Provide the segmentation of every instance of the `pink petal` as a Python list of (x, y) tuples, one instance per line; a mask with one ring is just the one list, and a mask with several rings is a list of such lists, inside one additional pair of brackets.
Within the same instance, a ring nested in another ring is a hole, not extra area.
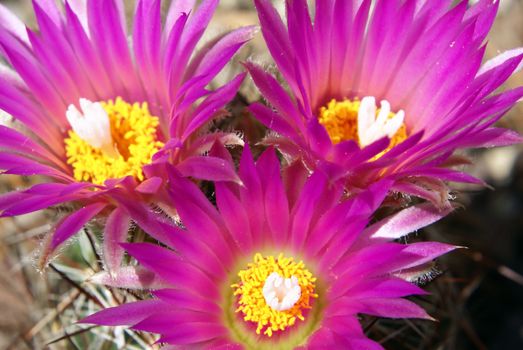
[(169, 304), (176, 306), (177, 308), (203, 312), (207, 313), (211, 313), (218, 314), (224, 312), (216, 301), (211, 301), (207, 299), (201, 298), (198, 294), (187, 291), (176, 289), (161, 289), (153, 292), (153, 295)]
[(79, 321), (79, 323), (87, 323), (110, 326), (127, 325), (133, 325), (139, 322), (153, 314), (164, 311), (169, 308), (169, 305), (159, 300), (145, 300), (147, 301), (142, 301), (123, 304), (121, 306), (113, 307), (100, 311)]
[(227, 184), (223, 183), (216, 183), (216, 199), (218, 208), (224, 220), (224, 222), (239, 248), (243, 251), (250, 251), (252, 246), (252, 241), (250, 224), (246, 208), (242, 204), (238, 197), (233, 192)]
[(406, 245), (402, 252), (405, 256), (400, 257), (390, 264), (391, 271), (397, 271), (414, 267), (426, 263), (435, 259), (440, 256), (459, 248), (458, 246), (435, 242), (420, 242)]
[(232, 164), (223, 159), (210, 156), (193, 156), (186, 159), (177, 165), (176, 168), (183, 176), (190, 176), (195, 178), (208, 180), (211, 181), (232, 181), (240, 184), (241, 182)]
[(103, 239), (103, 259), (106, 270), (111, 273), (111, 274), (119, 269), (124, 255), (124, 251), (120, 244), (126, 242), (130, 223), (130, 218), (126, 211), (120, 208), (116, 208), (108, 217), (105, 227), (105, 231)]
[(289, 207), (284, 188), (280, 175), (280, 163), (277, 157), (274, 149), (269, 149), (262, 154), (259, 158), (256, 165), (258, 169), (264, 190), (265, 198), (265, 213), (270, 230), (272, 234), (273, 242), (277, 242), (282, 236), (281, 232), (286, 232), (289, 228)]
[(364, 231), (363, 235), (372, 239), (383, 239), (392, 240), (397, 239), (431, 224), (439, 220), (452, 212), (453, 208), (449, 208), (440, 210), (430, 204), (424, 203), (405, 209), (378, 222), (372, 225)]
[(90, 205), (89, 205), (82, 208), (61, 220), (54, 231), (48, 234), (39, 264), (42, 267), (46, 265), (50, 256), (56, 249), (59, 246), (73, 235), (77, 233), (84, 225), (106, 207), (107, 203), (95, 203)]
[(217, 337), (224, 336), (227, 334), (227, 330), (219, 324), (200, 322), (194, 323), (177, 324), (176, 327), (172, 327), (172, 331), (168, 334), (165, 335), (160, 338), (159, 342), (165, 342), (173, 344), (179, 344), (181, 345), (197, 343), (213, 339)]
[[(480, 69), (477, 74), (478, 76), (484, 73), (501, 65), (508, 60), (523, 54), (523, 47), (519, 47), (521, 48), (512, 49), (504, 52), (498, 55), (484, 63)], [(523, 61), (516, 69), (513, 74), (517, 73), (519, 70), (523, 68)]]
[(200, 262), (193, 264), (185, 260), (184, 258), (171, 251), (153, 244), (147, 243), (135, 243), (133, 244), (124, 244), (124, 247), (129, 254), (135, 258), (145, 267), (151, 270), (177, 288), (192, 291), (206, 298), (210, 299), (219, 297), (219, 289), (215, 279), (221, 277), (213, 275), (211, 278), (207, 272), (211, 267), (205, 266)]
[(125, 266), (114, 270), (110, 273), (104, 271), (97, 273), (89, 278), (89, 282), (118, 288), (135, 289), (143, 290), (144, 289), (157, 289), (165, 287), (169, 285), (169, 283), (150, 271), (140, 266)]
[(359, 313), (368, 314), (381, 317), (394, 318), (419, 318), (433, 320), (420, 306), (408, 300), (396, 298), (392, 299), (380, 298), (371, 298), (358, 301), (358, 307)]
[(159, 177), (152, 177), (147, 179), (141, 183), (136, 187), (136, 191), (146, 194), (154, 194), (158, 192), (163, 182), (163, 179)]
[(27, 36), (27, 32), (25, 24), (3, 5), (0, 4), (0, 21), (2, 28), (2, 30), (6, 30), (10, 32), (14, 36), (19, 39), (24, 43), (29, 44), (29, 41)]

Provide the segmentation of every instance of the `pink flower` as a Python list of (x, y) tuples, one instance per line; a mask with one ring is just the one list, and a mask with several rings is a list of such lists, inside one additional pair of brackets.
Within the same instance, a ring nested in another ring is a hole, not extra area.
[(41, 263), (45, 264), (54, 250), (100, 213), (108, 215), (105, 236), (105, 261), (108, 269), (118, 269), (123, 250), (114, 242), (125, 240), (130, 219), (130, 213), (120, 207), (122, 202), (138, 203), (145, 208), (151, 203), (163, 207), (164, 192), (163, 163), (174, 164), (183, 175), (215, 180), (238, 181), (234, 170), (223, 159), (202, 156), (215, 142), (243, 143), (234, 135), (224, 133), (204, 134), (201, 129), (210, 119), (223, 114), (222, 108), (235, 94), (243, 79), (242, 74), (212, 92), (205, 88), (244, 43), (252, 37), (255, 27), (245, 27), (225, 34), (193, 53), (215, 10), (219, 0), (205, 0), (193, 11), (195, 1), (176, 0), (171, 3), (165, 22), (161, 20), (161, 5), (159, 0), (137, 2), (131, 33), (128, 33), (122, 0), (64, 1), (65, 12), (60, 11), (54, 1), (37, 1), (33, 4), (39, 31), (29, 29), (4, 7), (0, 6), (0, 52), (12, 68), (3, 67), (0, 73), (0, 108), (11, 115), (28, 130), (26, 134), (6, 126), (0, 126), (0, 167), (8, 174), (45, 176), (50, 182), (0, 196), (0, 216), (14, 216), (72, 201), (79, 209), (62, 219), (47, 237)]
[[(191, 181), (180, 177), (172, 169), (170, 197), (177, 207), (184, 230), (164, 221), (152, 222), (147, 231), (156, 233), (166, 247), (147, 243), (124, 244), (125, 249), (147, 269), (155, 274), (159, 283), (153, 287), (153, 299), (127, 304), (104, 310), (81, 321), (102, 325), (129, 325), (134, 329), (161, 334), (160, 342), (187, 349), (302, 348), (382, 349), (379, 345), (365, 337), (358, 320), (358, 313), (395, 318), (430, 318), (423, 309), (403, 297), (425, 293), (420, 288), (405, 280), (409, 273), (455, 247), (432, 242), (405, 245), (389, 242), (440, 218), (447, 213), (440, 213), (428, 206), (413, 207), (366, 228), (369, 219), (378, 207), (388, 191), (388, 181), (378, 182), (356, 196), (343, 200), (343, 188), (318, 171), (306, 179), (287, 169), (285, 184), (281, 178), (279, 161), (273, 150), (265, 151), (255, 164), (248, 148), (244, 149), (238, 173), (243, 184), (215, 182), (217, 210)], [(135, 272), (129, 269), (112, 280), (106, 272), (95, 276), (95, 280), (123, 287), (137, 287)]]
[(251, 62), (246, 65), (255, 83), (271, 107), (256, 102), (249, 108), (258, 119), (277, 134), (270, 134), (264, 142), (277, 147), (291, 159), (301, 158), (311, 169), (320, 165), (330, 170), (332, 176), (344, 179), (350, 189), (364, 188), (381, 178), (394, 179), (392, 190), (425, 198), (442, 207), (449, 206), (446, 181), (483, 183), (478, 179), (450, 167), (463, 163), (463, 158), (454, 156), (454, 151), (461, 148), (502, 146), (520, 142), (522, 138), (512, 131), (491, 126), (523, 96), (523, 87), (501, 93), (495, 91), (504, 81), (521, 68), (523, 48), (508, 51), (482, 65), (485, 47), (484, 41), (497, 12), (499, 1), (481, 0), (468, 9), (468, 1), (461, 1), (453, 8), (450, 1), (356, 1), (334, 0), (317, 1), (312, 21), (306, 0), (290, 0), (286, 1), (287, 21), (286, 26), (268, 0), (255, 0), (265, 40), (280, 73), (288, 84), (289, 92), (282, 87), (276, 79)]

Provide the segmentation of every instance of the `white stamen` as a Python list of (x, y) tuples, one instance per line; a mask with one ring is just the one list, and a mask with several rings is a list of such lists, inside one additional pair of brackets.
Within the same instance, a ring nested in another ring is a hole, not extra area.
[(111, 134), (109, 117), (99, 102), (92, 102), (84, 98), (80, 98), (79, 103), (83, 114), (78, 110), (74, 104), (70, 104), (66, 112), (66, 116), (73, 130), (80, 138), (93, 147), (100, 149), (106, 154), (113, 157), (119, 156), (114, 144)]
[(398, 111), (393, 118), (387, 118), (391, 110), (390, 103), (385, 100), (381, 100), (381, 109), (376, 119), (376, 105), (375, 98), (371, 96), (362, 98), (358, 112), (358, 134), (360, 145), (365, 147), (386, 136), (392, 138), (402, 125), (405, 115), (403, 110)]
[(297, 303), (301, 296), (301, 289), (296, 276), (291, 276), (291, 278), (285, 278), (273, 271), (267, 278), (263, 287), (262, 292), (266, 302), (273, 310), (282, 311), (289, 310)]

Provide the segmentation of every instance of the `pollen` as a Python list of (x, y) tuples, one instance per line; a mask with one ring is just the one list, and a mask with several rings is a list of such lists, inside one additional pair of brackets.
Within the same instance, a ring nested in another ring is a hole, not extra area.
[(234, 289), (234, 295), (238, 297), (238, 306), (235, 312), (243, 314), (243, 320), (257, 324), (256, 333), (271, 337), (274, 333), (283, 331), (295, 325), (298, 320), (305, 321), (306, 310), (312, 308), (312, 300), (318, 296), (315, 292), (315, 285), (316, 279), (306, 267), (302, 261), (297, 262), (291, 257), (285, 257), (281, 253), (276, 259), (273, 255), (264, 257), (259, 253), (255, 253), (253, 262), (248, 264), (247, 268), (238, 272), (239, 282), (230, 286)]
[(141, 182), (144, 178), (142, 167), (151, 162), (153, 156), (164, 144), (158, 140), (158, 132), (159, 118), (150, 114), (147, 102), (130, 104), (119, 97), (110, 101), (93, 103), (84, 99), (79, 100), (83, 110), (84, 116), (72, 105), (68, 109), (67, 116), (72, 128), (68, 133), (68, 137), (64, 140), (67, 159), (67, 163), (72, 166), (74, 178), (79, 181), (87, 181), (101, 185), (108, 179), (113, 179), (131, 176)]
[(319, 113), (319, 123), (324, 126), (331, 139), (334, 144), (349, 140), (353, 140), (357, 142), (361, 148), (365, 147), (378, 140), (386, 136), (390, 139), (389, 145), (385, 152), (402, 142), (407, 138), (407, 132), (405, 124), (403, 122), (405, 113), (401, 110), (396, 113), (390, 111), (390, 104), (385, 100), (381, 101), (381, 108), (377, 109), (375, 105), (375, 101), (373, 97), (364, 97), (361, 101), (357, 98), (352, 100), (348, 99), (341, 101), (333, 99), (325, 106), (321, 107)]

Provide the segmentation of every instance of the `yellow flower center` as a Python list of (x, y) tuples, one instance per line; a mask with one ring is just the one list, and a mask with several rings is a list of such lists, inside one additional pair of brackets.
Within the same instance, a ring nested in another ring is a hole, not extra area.
[(390, 106), (387, 101), (381, 101), (381, 109), (376, 109), (375, 102), (373, 97), (365, 97), (361, 101), (357, 98), (352, 100), (348, 99), (341, 101), (333, 99), (325, 106), (321, 107), (319, 113), (319, 123), (324, 126), (331, 139), (334, 144), (349, 140), (355, 140), (362, 148), (386, 136), (390, 137), (390, 143), (385, 152), (405, 140), (408, 137), (406, 128), (403, 122), (404, 116), (404, 112), (400, 111), (396, 113), (390, 112)]
[(304, 322), (305, 318), (304, 312), (311, 308), (312, 299), (319, 296), (314, 292), (316, 279), (305, 266), (303, 261), (295, 262), (292, 257), (288, 258), (280, 254), (276, 259), (273, 255), (265, 257), (258, 253), (254, 255), (253, 262), (248, 264), (247, 268), (238, 272), (239, 282), (231, 285), (234, 290), (234, 295), (238, 295), (238, 305), (236, 312), (242, 312), (244, 320), (257, 324), (256, 333), (271, 337), (275, 331), (282, 331), (294, 325), (298, 319)]
[(159, 124), (159, 118), (150, 114), (147, 102), (130, 104), (118, 97), (115, 101), (93, 103), (84, 99), (80, 101), (85, 117), (73, 106), (69, 107), (67, 116), (74, 130), (68, 131), (68, 137), (64, 140), (68, 165), (72, 166), (75, 179), (79, 181), (89, 181), (95, 184), (103, 184), (105, 180), (125, 177), (130, 175), (141, 182), (144, 178), (142, 167), (149, 164), (153, 156), (164, 144), (158, 140), (157, 128)]

